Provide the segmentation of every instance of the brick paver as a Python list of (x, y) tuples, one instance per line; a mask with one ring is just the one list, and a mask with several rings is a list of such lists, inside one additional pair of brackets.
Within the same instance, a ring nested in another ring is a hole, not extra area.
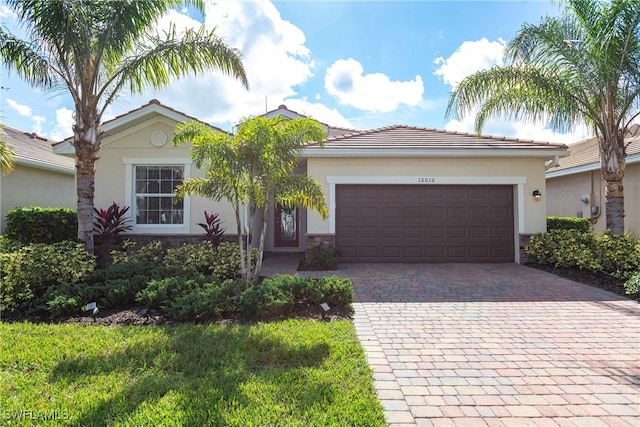
[[(541, 271), (515, 264), (341, 264), (338, 271), (329, 273), (351, 277), (356, 293), (353, 322), (374, 374), (374, 382), (389, 425), (406, 426), (640, 426), (640, 306), (635, 302), (605, 291), (557, 277)], [(284, 268), (275, 261), (270, 268)]]

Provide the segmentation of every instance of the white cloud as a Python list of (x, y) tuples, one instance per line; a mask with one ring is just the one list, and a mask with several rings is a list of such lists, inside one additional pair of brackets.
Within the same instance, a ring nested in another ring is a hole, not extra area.
[(43, 116), (33, 116), (32, 119), (34, 123), (33, 127), (33, 131), (37, 133), (38, 134), (42, 134), (42, 125), (46, 122), (46, 118)]
[(357, 61), (351, 58), (347, 60), (342, 59), (335, 62), (327, 69), (325, 77), (325, 88), (327, 92), (337, 98), (342, 105), (349, 105), (365, 111), (387, 112), (395, 110), (401, 103), (413, 106), (421, 102), (424, 89), (422, 78), (418, 75), (412, 81), (393, 81), (383, 73), (365, 74), (362, 65)]
[(438, 67), (433, 75), (439, 76), (443, 81), (454, 89), (464, 78), (478, 71), (489, 68), (495, 65), (502, 66), (503, 62), (504, 50), (506, 43), (504, 40), (490, 41), (483, 37), (480, 41), (464, 41), (453, 54), (447, 58), (441, 57), (436, 58), (434, 62)]
[(73, 111), (65, 107), (55, 110), (56, 118), (56, 123), (54, 127), (49, 134), (49, 138), (55, 141), (60, 141), (73, 135), (73, 132), (72, 128), (74, 123), (73, 115), (75, 111)]
[(354, 128), (354, 125), (342, 116), (336, 109), (327, 107), (325, 104), (310, 102), (305, 99), (293, 99), (286, 99), (285, 104), (288, 108), (301, 114), (305, 115), (328, 125), (347, 128)]
[(12, 9), (5, 5), (0, 5), (0, 18), (6, 18), (17, 19), (17, 15), (14, 13)]
[(9, 106), (21, 115), (25, 117), (31, 117), (32, 111), (30, 107), (26, 105), (20, 104), (15, 101), (11, 99), (7, 98), (6, 101)]
[[(539, 124), (532, 124), (521, 121), (511, 122), (492, 120), (485, 125), (482, 131), (482, 135), (504, 136), (528, 140), (569, 144), (575, 143), (591, 136), (591, 133), (586, 126), (578, 126), (573, 130), (567, 133), (559, 133), (554, 131)], [(445, 126), (445, 130), (461, 132), (475, 133), (474, 126), (474, 122), (475, 114), (471, 114), (463, 120), (452, 119)]]
[[(218, 72), (210, 72), (184, 78), (159, 91), (150, 91), (134, 96), (123, 95), (114, 108), (114, 113), (119, 114), (127, 110), (136, 108), (154, 98), (167, 105), (207, 122), (218, 123), (235, 123), (244, 117), (261, 113), (264, 109), (266, 95), (270, 104), (277, 105), (287, 98), (296, 98), (295, 86), (303, 83), (313, 76), (313, 60), (307, 47), (304, 33), (291, 23), (283, 19), (274, 5), (266, 0), (235, 2), (227, 1), (219, 2), (207, 1), (204, 26), (209, 30), (215, 27), (218, 35), (224, 38), (226, 44), (241, 51), (250, 86), (247, 92), (237, 80)], [(170, 20), (179, 28), (199, 27), (200, 23), (176, 11), (161, 20), (159, 28), (166, 28)]]

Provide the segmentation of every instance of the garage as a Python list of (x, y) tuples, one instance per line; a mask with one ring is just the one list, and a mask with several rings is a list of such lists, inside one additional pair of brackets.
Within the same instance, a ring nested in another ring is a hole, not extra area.
[(340, 262), (514, 262), (514, 214), (513, 185), (438, 185), (342, 184), (336, 186), (336, 230), (336, 245), (341, 252)]

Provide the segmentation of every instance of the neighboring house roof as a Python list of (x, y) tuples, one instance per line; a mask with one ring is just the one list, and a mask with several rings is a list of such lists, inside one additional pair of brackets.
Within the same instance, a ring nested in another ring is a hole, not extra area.
[[(600, 160), (598, 142), (596, 137), (584, 140), (569, 146), (569, 156), (563, 158), (559, 160), (558, 164), (548, 169), (546, 173), (546, 178), (550, 178), (596, 170), (600, 170)], [(640, 133), (630, 137), (625, 140), (627, 156), (626, 160), (627, 164), (640, 163)]]
[(318, 144), (312, 144), (304, 150), (303, 157), (400, 157), (415, 156), (448, 157), (452, 156), (473, 157), (544, 157), (549, 159), (566, 154), (567, 145), (503, 137), (487, 136), (402, 125), (392, 126), (331, 137), (326, 140), (322, 150)]
[[(157, 99), (152, 99), (149, 103), (120, 115), (101, 124), (103, 134), (103, 138), (117, 133), (156, 117), (165, 117), (180, 122), (196, 121), (204, 124), (218, 131), (228, 133), (225, 131), (184, 113), (162, 104)], [(54, 152), (60, 154), (71, 155), (75, 155), (75, 150), (72, 144), (72, 137), (70, 137), (54, 145)]]
[(26, 132), (4, 125), (0, 125), (0, 139), (8, 144), (14, 151), (17, 165), (21, 165), (59, 172), (73, 175), (75, 172), (75, 160), (53, 153), (52, 146), (53, 141), (33, 133)]
[[(261, 116), (265, 117), (270, 118), (278, 116), (283, 116), (292, 119), (304, 117), (309, 117), (290, 109), (286, 105), (282, 104), (277, 107), (279, 108), (267, 112)], [(328, 137), (332, 137), (349, 133), (358, 132), (358, 130), (339, 127), (329, 125), (325, 123), (318, 122), (324, 126)]]

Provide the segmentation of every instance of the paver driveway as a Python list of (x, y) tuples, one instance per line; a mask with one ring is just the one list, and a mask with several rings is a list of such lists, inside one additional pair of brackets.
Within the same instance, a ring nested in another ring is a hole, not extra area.
[(528, 267), (512, 264), (341, 264), (336, 274), (352, 278), (356, 293), (354, 324), (374, 373), (375, 385), (390, 425), (460, 426), (640, 426), (640, 306), (635, 302), (602, 290), (563, 279)]

